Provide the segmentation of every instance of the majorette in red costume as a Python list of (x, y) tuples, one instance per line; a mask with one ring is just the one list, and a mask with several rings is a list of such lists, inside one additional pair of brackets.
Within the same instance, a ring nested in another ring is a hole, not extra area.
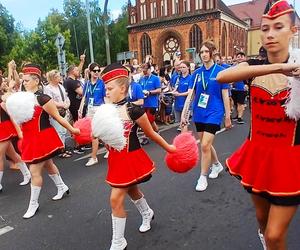
[[(242, 184), (248, 191), (259, 194), (266, 198), (275, 204), (279, 199), (279, 205), (294, 205), (299, 204), (300, 198), (300, 166), (299, 162), (300, 156), (300, 122), (290, 118), (286, 115), (284, 106), (289, 95), (290, 90), (287, 77), (281, 74), (270, 74), (268, 75), (260, 76), (253, 79), (250, 89), (251, 115), (251, 124), (249, 136), (242, 146), (227, 160), (227, 165), (230, 173), (240, 178)], [(294, 11), (286, 1), (276, 1), (267, 8), (263, 17), (273, 19), (285, 14), (290, 13)], [(265, 86), (272, 83), (281, 86), (286, 85), (287, 87), (274, 93), (270, 92)], [(262, 64), (269, 64), (267, 60)], [(256, 65), (255, 61), (252, 65)]]
[[(140, 107), (129, 103), (125, 99), (120, 102), (115, 104), (105, 104), (100, 106), (93, 119), (92, 124), (93, 135), (102, 139), (106, 144), (109, 151), (108, 164), (108, 169), (106, 181), (112, 186), (117, 187), (125, 187), (139, 183), (150, 179), (151, 173), (155, 170), (154, 163), (141, 147), (137, 135), (137, 130), (138, 126), (135, 121), (144, 114), (144, 110)], [(124, 77), (128, 78), (128, 72), (126, 68), (116, 64), (112, 64), (104, 69), (102, 73), (102, 78), (105, 84), (115, 79)]]
[(4, 141), (9, 140), (13, 137), (17, 136), (17, 134), (16, 130), (14, 126), (5, 110), (2, 107), (0, 102), (0, 142)]

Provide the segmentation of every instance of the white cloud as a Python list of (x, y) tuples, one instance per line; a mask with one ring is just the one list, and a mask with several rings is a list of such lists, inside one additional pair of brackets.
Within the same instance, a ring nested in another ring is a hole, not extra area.
[(122, 10), (120, 9), (115, 9), (111, 11), (111, 16), (113, 20), (117, 19), (122, 12)]

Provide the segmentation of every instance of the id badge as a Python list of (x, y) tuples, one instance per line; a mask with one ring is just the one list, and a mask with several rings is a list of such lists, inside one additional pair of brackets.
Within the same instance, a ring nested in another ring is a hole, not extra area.
[(202, 93), (201, 93), (198, 103), (198, 107), (205, 108), (206, 108), (208, 103), (209, 97), (209, 95)]
[(88, 102), (88, 106), (94, 106), (94, 98), (89, 98)]

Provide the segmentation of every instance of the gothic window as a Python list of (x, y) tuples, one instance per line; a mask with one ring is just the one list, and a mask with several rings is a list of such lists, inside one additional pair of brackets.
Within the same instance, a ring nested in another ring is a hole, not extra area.
[(170, 37), (166, 39), (163, 48), (163, 60), (166, 61), (172, 61), (174, 58), (174, 54), (178, 51), (180, 51), (180, 44), (178, 39), (172, 36), (170, 36)]
[(221, 54), (222, 56), (226, 56), (227, 54), (227, 32), (225, 24), (224, 23), (222, 30), (221, 48)]
[(200, 47), (202, 43), (203, 39), (202, 36), (202, 32), (199, 26), (195, 24), (196, 25), (193, 25), (189, 33), (190, 47), (193, 48), (193, 47), (196, 48), (196, 52), (199, 53), (200, 51)]
[(147, 19), (146, 10), (146, 5), (143, 1), (143, 4), (142, 1), (140, 7), (141, 21), (142, 21)]
[(136, 16), (134, 11), (132, 11), (131, 14), (131, 24), (135, 24), (136, 22)]
[(183, 0), (183, 13), (191, 11), (190, 10), (190, 0)]
[(206, 9), (213, 9), (214, 7), (214, 0), (206, 0)]
[(175, 14), (179, 14), (179, 0), (172, 0), (172, 14), (174, 15)]
[(157, 9), (156, 0), (155, 2), (151, 2), (150, 4), (151, 10), (151, 18), (157, 18)]
[(167, 16), (168, 14), (168, 4), (167, 6), (168, 0), (161, 0), (161, 16)]
[(200, 10), (203, 9), (203, 0), (195, 0), (195, 8), (196, 10)]
[(144, 61), (147, 55), (151, 55), (152, 53), (151, 40), (148, 34), (146, 33), (145, 32), (142, 36), (141, 41), (142, 60)]

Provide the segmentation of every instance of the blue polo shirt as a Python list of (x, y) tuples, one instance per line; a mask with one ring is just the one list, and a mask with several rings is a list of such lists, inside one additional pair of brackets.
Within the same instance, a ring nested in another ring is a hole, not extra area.
[[(156, 89), (161, 88), (161, 85), (159, 77), (152, 74), (149, 76), (145, 76), (141, 78), (140, 83), (142, 87), (143, 90), (151, 91)], [(159, 104), (159, 94), (154, 94), (156, 95), (151, 95), (147, 96), (144, 100), (144, 107), (147, 108), (158, 108)]]
[[(208, 123), (213, 124), (220, 125), (223, 120), (225, 110), (222, 95), (222, 89), (229, 89), (229, 84), (221, 84), (217, 82), (216, 77), (218, 73), (225, 69), (217, 64), (215, 64), (208, 69), (203, 66), (196, 70), (191, 77), (189, 85), (189, 89), (192, 89), (194, 82), (195, 84), (195, 97), (193, 107), (193, 122)], [(209, 96), (206, 108), (200, 107), (199, 104), (199, 100), (202, 93)]]
[(98, 79), (96, 83), (93, 86), (90, 81), (87, 81), (84, 86), (83, 93), (85, 93), (85, 98), (86, 96), (85, 103), (87, 106), (90, 102), (90, 98), (93, 98), (93, 106), (99, 106), (104, 103), (104, 99), (105, 95), (106, 95), (104, 82), (100, 79)]
[(179, 72), (175, 71), (174, 72), (173, 74), (172, 74), (170, 82), (172, 87), (174, 87), (179, 76), (180, 76)]
[(128, 95), (128, 101), (130, 102), (134, 102), (144, 98), (144, 94), (142, 88), (142, 87), (139, 83), (132, 81), (130, 85), (129, 84)]
[[(189, 83), (191, 78), (191, 76), (189, 73), (186, 77), (180, 76), (177, 87), (175, 83), (175, 85), (174, 87), (178, 89), (176, 90), (180, 93), (183, 93), (188, 91), (189, 87)], [(176, 97), (175, 98), (175, 102), (174, 106), (175, 110), (181, 112), (183, 109), (185, 101), (187, 96), (178, 96)]]

